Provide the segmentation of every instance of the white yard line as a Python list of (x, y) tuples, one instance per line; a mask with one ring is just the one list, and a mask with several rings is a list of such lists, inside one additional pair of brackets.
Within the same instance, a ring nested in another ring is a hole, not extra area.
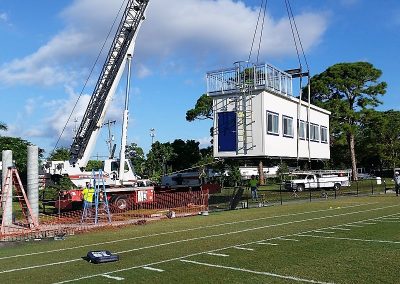
[(121, 281), (126, 279), (124, 278), (115, 276), (111, 276), (107, 274), (103, 274), (102, 276), (106, 278), (112, 279), (117, 281)]
[(208, 252), (210, 253), (205, 253), (212, 256), (229, 257), (230, 256), (226, 254), (214, 253)]
[(323, 238), (327, 239), (344, 240), (352, 241), (369, 242), (383, 243), (396, 244), (400, 244), (400, 241), (391, 241), (383, 240), (365, 239), (352, 238), (338, 237), (322, 236), (306, 234), (302, 234), (298, 236), (302, 236), (304, 237)]
[(356, 227), (360, 228), (364, 227), (364, 226), (352, 224), (347, 224), (343, 226), (352, 227)]
[(144, 269), (158, 272), (164, 272), (164, 270), (160, 269), (147, 266), (146, 266), (142, 268)]
[(314, 230), (314, 232), (328, 234), (333, 234), (336, 232), (328, 231), (318, 230)]
[[(163, 260), (148, 264), (130, 267), (112, 271), (106, 273), (114, 273), (132, 270), (145, 267), (145, 266), (156, 265), (169, 262), (176, 261), (195, 256), (206, 254), (210, 252), (214, 252), (221, 251), (231, 248), (239, 244), (236, 245), (220, 248), (202, 252), (195, 253), (184, 256)], [(73, 282), (88, 279), (103, 275), (101, 274), (95, 274), (91, 275), (78, 278), (57, 282), (54, 284), (60, 284)], [(310, 230), (308, 231), (300, 232), (300, 233), (284, 235), (264, 240), (265, 241), (274, 240), (280, 237), (302, 236), (300, 235), (314, 232), (314, 230)], [(254, 242), (243, 243), (238, 245), (246, 245), (256, 244), (261, 241), (252, 241)], [(376, 208), (367, 210), (367, 212), (372, 210), (374, 211), (378, 209)], [(368, 221), (377, 218), (369, 218), (364, 221)], [(365, 213), (365, 211), (362, 211), (358, 213)], [(398, 205), (394, 205), (389, 207), (399, 206)], [(380, 209), (387, 209), (384, 207)], [(392, 216), (392, 214), (386, 216)], [(325, 227), (320, 229), (326, 229)]]
[(314, 283), (323, 284), (334, 283), (332, 282), (327, 282), (319, 281), (308, 279), (301, 278), (293, 276), (283, 275), (278, 274), (269, 272), (257, 271), (241, 268), (226, 266), (212, 264), (182, 259), (181, 261), (187, 263), (211, 267), (215, 268), (219, 268), (237, 271), (245, 272), (255, 274), (268, 276), (283, 279), (295, 281), (299, 282)]
[(400, 221), (388, 220), (380, 220), (380, 222), (391, 223), (400, 223)]
[(289, 238), (278, 238), (278, 239), (286, 241), (293, 241), (297, 242), (300, 240)]
[[(371, 225), (375, 225), (378, 223), (368, 222), (360, 222), (360, 224)], [(374, 218), (374, 220), (375, 220), (375, 219)]]
[(265, 242), (260, 241), (262, 242), (257, 242), (257, 244), (266, 245), (277, 246), (279, 245), (275, 243)]
[(349, 231), (352, 229), (344, 228), (336, 227), (332, 227), (328, 229), (336, 230)]
[[(185, 229), (153, 234), (115, 240), (95, 243), (65, 248), (44, 251), (31, 253), (14, 255), (10, 256), (0, 257), (0, 260), (6, 259), (38, 255), (40, 254), (53, 253), (70, 250), (78, 249), (88, 247), (98, 246), (106, 244), (110, 244), (139, 239), (146, 239), (150, 237), (156, 237), (164, 235), (173, 234), (177, 234), (179, 233), (218, 227), (231, 225), (252, 222), (270, 219), (278, 218), (295, 216), (316, 213), (321, 212), (332, 211), (335, 209), (320, 209), (322, 210), (305, 211), (307, 212), (295, 213), (287, 214), (260, 218), (243, 220), (241, 221), (229, 222), (218, 224)], [(377, 201), (372, 203), (359, 204), (343, 207), (342, 209), (354, 208), (355, 207), (368, 206), (373, 204), (377, 204)]]
[(239, 247), (235, 246), (236, 247), (232, 247), (235, 249), (242, 250), (250, 251), (254, 251), (254, 249), (250, 248)]

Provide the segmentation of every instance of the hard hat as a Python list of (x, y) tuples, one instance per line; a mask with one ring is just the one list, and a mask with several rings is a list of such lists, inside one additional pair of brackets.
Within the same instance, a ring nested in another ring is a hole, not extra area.
[(398, 175), (400, 173), (397, 171), (396, 170), (395, 175)]

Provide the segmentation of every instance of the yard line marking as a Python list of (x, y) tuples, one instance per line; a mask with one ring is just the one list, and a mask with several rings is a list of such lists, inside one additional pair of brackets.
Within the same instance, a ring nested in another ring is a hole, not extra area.
[(336, 230), (349, 231), (352, 229), (345, 228), (335, 227), (333, 227), (328, 229)]
[(328, 231), (318, 230), (314, 230), (314, 232), (321, 233), (329, 234), (333, 234), (336, 232)]
[(264, 242), (260, 241), (262, 242), (256, 242), (259, 244), (263, 245), (267, 245), (278, 246), (278, 244), (274, 243)]
[[(73, 259), (71, 260), (63, 261), (51, 263), (39, 265), (31, 266), (27, 267), (17, 268), (1, 271), (0, 270), (0, 274), (8, 273), (13, 272), (27, 270), (32, 269), (45, 267), (49, 266), (53, 266), (61, 264), (64, 264), (81, 260), (83, 259)], [(101, 275), (103, 274), (98, 274)]]
[(363, 222), (359, 224), (373, 225), (377, 224), (378, 223), (368, 222)]
[(194, 261), (182, 259), (181, 262), (191, 263), (194, 264), (211, 267), (216, 268), (221, 268), (231, 270), (244, 272), (261, 275), (269, 276), (283, 279), (296, 281), (300, 282), (313, 283), (324, 284), (333, 283), (331, 282), (325, 282), (307, 279), (297, 277), (293, 276), (283, 275), (278, 274), (269, 272), (257, 271), (241, 268), (226, 266), (212, 264)]
[(353, 227), (357, 227), (361, 228), (365, 226), (362, 226), (354, 224), (346, 224), (342, 226)]
[(109, 275), (107, 274), (103, 274), (102, 276), (107, 278), (119, 281), (125, 280), (125, 278), (114, 276)]
[(379, 222), (383, 222), (394, 223), (400, 223), (399, 221), (389, 220), (382, 220)]
[(158, 272), (164, 272), (164, 270), (160, 269), (147, 266), (146, 266), (142, 268), (144, 269)]
[(300, 240), (289, 238), (285, 238), (282, 237), (278, 238), (278, 239), (286, 241), (293, 241), (297, 242)]
[[(234, 246), (230, 246), (211, 250), (202, 252), (195, 253), (184, 256), (163, 260), (148, 264), (130, 267), (112, 271), (107, 273), (114, 273), (127, 271), (135, 269), (138, 269), (146, 266), (155, 265), (161, 264), (169, 262), (181, 260), (187, 258), (204, 254), (211, 252), (213, 252), (225, 250), (238, 245), (232, 245)], [(101, 276), (101, 274), (92, 274), (92, 275), (80, 277), (78, 278), (61, 281), (60, 282), (56, 282), (53, 284), (61, 284), (73, 282), (91, 278), (99, 276)], [(274, 237), (266, 240), (273, 240), (280, 237), (287, 237), (310, 233), (314, 231), (315, 230), (308, 230), (310, 231), (299, 232), (301, 233), (284, 235), (278, 237)], [(254, 242), (243, 243), (239, 245), (246, 245), (255, 244), (259, 242), (260, 241), (252, 241)], [(369, 219), (365, 219), (365, 221), (368, 221), (377, 218), (371, 218)], [(363, 213), (368, 212), (371, 210), (367, 210), (365, 211), (360, 211)], [(399, 206), (397, 205), (392, 205), (394, 206), (390, 206), (390, 207)], [(387, 216), (391, 216), (395, 214), (389, 214), (391, 215), (387, 215)], [(386, 207), (382, 207), (382, 209), (386, 209)], [(378, 209), (374, 208), (373, 211), (377, 210)], [(323, 229), (327, 229), (325, 228), (320, 228)]]
[(206, 254), (209, 254), (207, 255), (218, 256), (224, 257), (228, 257), (230, 256), (226, 254), (214, 253), (210, 252)]
[(301, 236), (311, 237), (316, 238), (324, 238), (329, 239), (346, 240), (353, 241), (370, 242), (385, 243), (394, 244), (400, 244), (400, 241), (391, 241), (383, 240), (365, 239), (352, 238), (338, 237), (320, 236), (316, 235), (302, 234)]
[(254, 249), (250, 248), (238, 247), (236, 246), (232, 248), (240, 250), (254, 251)]
[[(270, 219), (286, 217), (302, 215), (321, 212), (332, 211), (332, 209), (323, 209), (319, 210), (315, 210), (298, 213), (287, 214), (265, 217), (260, 218), (243, 220), (239, 221), (222, 223), (218, 224), (185, 229), (159, 233), (128, 238), (125, 238), (117, 240), (109, 241), (94, 243), (72, 247), (51, 250), (31, 253), (0, 257), (0, 260), (14, 258), (30, 256), (42, 254), (59, 252), (87, 247), (116, 243), (138, 239), (153, 237), (178, 233), (200, 230), (208, 228), (212, 228), (243, 223), (252, 222)], [(342, 209), (373, 205), (379, 202), (373, 202), (369, 203), (358, 204), (344, 207)]]

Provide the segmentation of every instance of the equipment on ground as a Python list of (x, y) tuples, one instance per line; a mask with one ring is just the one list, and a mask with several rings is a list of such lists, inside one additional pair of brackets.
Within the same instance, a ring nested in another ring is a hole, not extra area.
[(87, 254), (86, 258), (89, 262), (97, 264), (102, 263), (112, 262), (119, 261), (119, 256), (111, 253), (112, 252), (105, 250), (101, 250), (103, 251), (89, 251)]
[[(0, 208), (2, 211), (2, 216), (1, 233), (4, 233), (6, 229), (7, 215), (8, 217), (13, 212), (7, 212), (7, 210), (13, 207), (8, 206), (8, 203), (12, 201), (11, 195), (12, 196), (18, 199), (19, 204), (23, 215), (26, 222), (29, 227), (32, 228), (38, 227), (38, 220), (32, 216), (34, 216), (31, 206), (24, 188), (17, 170), (15, 167), (9, 167), (7, 171), (6, 177), (1, 191)], [(15, 195), (13, 196), (12, 193), (13, 189), (15, 191)]]

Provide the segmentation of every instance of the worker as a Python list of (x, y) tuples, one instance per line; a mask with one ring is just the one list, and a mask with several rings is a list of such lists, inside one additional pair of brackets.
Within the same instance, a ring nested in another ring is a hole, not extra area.
[(83, 203), (84, 208), (91, 208), (92, 206), (94, 193), (95, 193), (93, 186), (92, 188), (89, 182), (88, 183), (87, 181), (86, 186), (82, 191), (84, 204)]
[(398, 171), (395, 171), (394, 180), (395, 184), (396, 196), (400, 195), (399, 194), (400, 186), (400, 176)]
[(256, 176), (252, 175), (250, 180), (249, 183), (249, 184), (251, 191), (252, 200), (256, 200), (258, 199), (258, 195), (257, 191), (258, 187), (258, 180), (254, 177)]

